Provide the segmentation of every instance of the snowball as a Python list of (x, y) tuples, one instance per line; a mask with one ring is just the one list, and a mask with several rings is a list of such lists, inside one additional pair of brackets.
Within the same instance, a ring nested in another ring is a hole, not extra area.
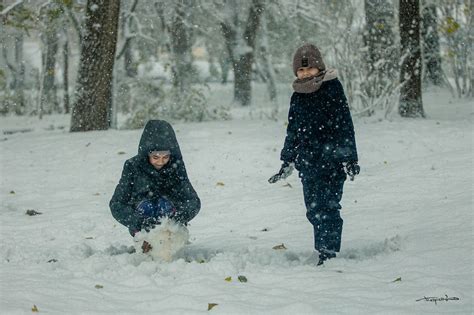
[(170, 219), (166, 218), (162, 220), (161, 225), (158, 225), (148, 233), (144, 231), (137, 233), (134, 238), (136, 242), (135, 244), (137, 252), (142, 252), (142, 247), (143, 241), (147, 241), (152, 246), (152, 250), (147, 253), (149, 255), (155, 260), (168, 262), (172, 261), (177, 252), (189, 241), (189, 234), (188, 230), (185, 226)]

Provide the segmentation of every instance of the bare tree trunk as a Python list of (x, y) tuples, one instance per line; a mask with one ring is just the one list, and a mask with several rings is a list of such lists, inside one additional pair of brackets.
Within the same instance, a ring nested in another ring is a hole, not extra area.
[(64, 92), (63, 99), (63, 105), (65, 113), (68, 114), (70, 113), (70, 109), (69, 88), (69, 81), (68, 76), (69, 68), (69, 64), (68, 60), (69, 56), (69, 40), (67, 34), (67, 32), (65, 32), (65, 41), (63, 45), (63, 88)]
[(173, 86), (177, 88), (177, 92), (182, 93), (189, 89), (191, 83), (190, 79), (192, 66), (192, 57), (191, 52), (192, 42), (191, 38), (192, 36), (191, 29), (187, 26), (185, 22), (187, 19), (187, 12), (186, 8), (190, 9), (191, 3), (185, 0), (181, 0), (176, 3), (175, 2), (174, 13), (172, 24), (167, 28), (171, 38), (171, 48), (173, 56)]
[(86, 30), (82, 44), (78, 80), (76, 86), (76, 101), (72, 112), (71, 127), (71, 131), (105, 130), (109, 128), (110, 122), (110, 109), (112, 106), (112, 84), (117, 38), (118, 21), (120, 10), (120, 1), (112, 0), (88, 0), (87, 4), (85, 28)]
[[(266, 19), (264, 14), (262, 23), (263, 33), (262, 43), (261, 48), (261, 53), (263, 61), (263, 67), (262, 71), (264, 75), (267, 86), (270, 99), (272, 103), (276, 105), (275, 103), (277, 98), (277, 91), (276, 84), (275, 73), (272, 60), (272, 56), (269, 50), (268, 34), (267, 23)], [(277, 107), (275, 107), (274, 112), (275, 116), (277, 113)]]
[(24, 95), (25, 83), (24, 85), (25, 79), (25, 64), (23, 56), (23, 32), (16, 32), (14, 39), (15, 41), (15, 61), (16, 65), (15, 84), (15, 98), (16, 100), (15, 113), (19, 115), (24, 114), (25, 110), (25, 99)]
[(436, 7), (434, 4), (430, 4), (423, 9), (422, 31), (423, 43), (423, 54), (425, 70), (425, 81), (437, 86), (441, 86), (443, 82), (442, 65), (438, 32)]
[(402, 86), (400, 91), (399, 110), (399, 114), (403, 117), (424, 117), (421, 89), (421, 74), (422, 66), (420, 40), (420, 17), (419, 0), (400, 0), (399, 17), (401, 46), (402, 50), (401, 53), (402, 58), (401, 63), (400, 79)]
[[(251, 99), (252, 67), (254, 60), (254, 56), (256, 37), (257, 31), (261, 22), (261, 18), (264, 8), (264, 0), (254, 0), (250, 8), (249, 13), (243, 34), (239, 34), (238, 30), (239, 26), (235, 21), (233, 26), (225, 23), (221, 23), (221, 28), (226, 44), (227, 50), (232, 62), (234, 73), (234, 100), (244, 106), (250, 105)], [(238, 10), (236, 3), (234, 10)], [(235, 16), (234, 21), (239, 19)], [(237, 11), (235, 11), (235, 15), (237, 15)]]
[[(24, 82), (25, 80), (25, 65), (23, 55), (23, 51), (24, 37), (22, 31), (18, 30), (15, 30), (11, 33), (6, 33), (2, 27), (0, 38), (1, 46), (1, 51), (5, 65), (11, 73), (11, 79), (7, 80), (6, 92), (9, 96), (11, 100), (4, 106), (7, 111), (13, 110), (18, 115), (24, 114), (26, 105), (25, 102), (24, 92), (25, 86)], [(12, 47), (10, 40), (11, 38), (13, 41), (13, 58), (14, 62), (10, 63), (9, 59), (10, 59), (11, 52), (10, 48)], [(24, 5), (19, 3), (16, 8), (20, 8)], [(5, 72), (6, 78), (10, 77)]]
[(46, 31), (44, 35), (44, 43), (46, 52), (44, 56), (43, 62), (42, 85), (42, 93), (40, 99), (42, 111), (49, 113), (54, 112), (59, 112), (59, 105), (57, 97), (57, 87), (55, 83), (56, 64), (56, 60), (58, 48), (58, 42), (57, 25), (47, 12), (46, 21)]
[(474, 65), (472, 62), (472, 52), (471, 50), (473, 45), (474, 39), (474, 32), (472, 31), (474, 28), (474, 18), (473, 14), (474, 10), (474, 1), (472, 0), (471, 0), (469, 6), (469, 12), (471, 12), (470, 16), (469, 17), (469, 28), (471, 31), (469, 34), (468, 40), (470, 43), (467, 50), (471, 51), (470, 55), (471, 61), (468, 67), (468, 71), (467, 75), (470, 79), (469, 80), (469, 90), (467, 96), (474, 97)]
[(19, 31), (12, 36), (13, 40), (13, 46), (15, 47), (14, 54), (14, 64), (10, 63), (9, 58), (9, 52), (7, 48), (12, 46), (6, 41), (10, 41), (9, 40), (6, 35), (1, 37), (2, 49), (2, 53), (5, 64), (11, 73), (12, 80), (7, 83), (8, 94), (12, 94), (14, 100), (11, 106), (16, 115), (20, 115), (24, 113), (25, 107), (24, 85), (25, 79), (25, 65), (23, 59), (23, 36)]
[(133, 58), (131, 46), (132, 41), (129, 41), (129, 42), (125, 48), (124, 46), (124, 64), (125, 74), (129, 77), (134, 79), (137, 75), (137, 68), (134, 63)]
[[(125, 74), (130, 78), (135, 78), (137, 75), (137, 68), (133, 60), (132, 48), (133, 38), (131, 37), (126, 37), (125, 40), (122, 51), (118, 53), (117, 58), (118, 60), (123, 53), (124, 60), (124, 64)], [(121, 26), (122, 34), (126, 36), (132, 26), (132, 19), (128, 17), (133, 14), (136, 10), (138, 4), (138, 0), (134, 0), (132, 4), (128, 13), (122, 11)], [(125, 31), (128, 29), (128, 32)]]
[(364, 34), (364, 40), (368, 49), (367, 68), (369, 74), (377, 76), (376, 84), (372, 85), (370, 90), (367, 91), (370, 97), (379, 97), (385, 86), (380, 83), (387, 79), (391, 81), (395, 80), (395, 74), (397, 67), (397, 55), (394, 43), (395, 39), (392, 28), (394, 25), (394, 9), (391, 1), (383, 0), (365, 0), (365, 10), (366, 30)]
[(230, 64), (229, 59), (227, 55), (223, 55), (225, 56), (219, 56), (218, 59), (221, 71), (221, 83), (223, 84), (227, 84), (228, 77), (230, 68)]

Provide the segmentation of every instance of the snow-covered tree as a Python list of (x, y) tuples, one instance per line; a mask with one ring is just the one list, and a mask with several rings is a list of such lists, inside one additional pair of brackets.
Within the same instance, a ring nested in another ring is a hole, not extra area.
[(193, 73), (193, 68), (192, 64), (193, 60), (191, 49), (194, 41), (192, 14), (193, 8), (193, 2), (189, 0), (176, 1), (171, 4), (161, 1), (157, 3), (157, 9), (165, 31), (168, 36), (167, 46), (171, 55), (170, 64), (172, 75), (172, 82), (178, 93), (186, 93), (190, 86)]
[(436, 5), (433, 3), (429, 3), (422, 9), (422, 26), (423, 52), (424, 82), (434, 85), (439, 86), (443, 85), (443, 74), (439, 39), (438, 28), (438, 21)]
[[(412, 60), (413, 51), (410, 40), (398, 40), (399, 33), (396, 29), (398, 6), (393, 4), (393, 0), (336, 1), (322, 0), (254, 0), (149, 0), (121, 0), (120, 26), (113, 80), (109, 80), (115, 94), (106, 103), (116, 106), (111, 117), (109, 109), (93, 118), (105, 116), (113, 122), (117, 112), (134, 116), (134, 127), (141, 127), (142, 121), (154, 117), (184, 120), (203, 120), (229, 116), (214, 115), (207, 98), (213, 91), (216, 81), (233, 84), (234, 97), (221, 102), (225, 109), (233, 100), (237, 104), (251, 104), (252, 85), (257, 82), (266, 84), (270, 101), (277, 103), (277, 91), (288, 87), (294, 76), (291, 70), (291, 59), (296, 48), (305, 42), (315, 43), (320, 49), (328, 67), (337, 69), (354, 115), (371, 115), (382, 109), (387, 114), (396, 106), (400, 91), (406, 96), (409, 84), (403, 80), (413, 78), (409, 70), (422, 73), (423, 79), (448, 86), (454, 95), (467, 98), (473, 94), (472, 21), (472, 0), (423, 0), (421, 29), (422, 43), (420, 68), (405, 67), (402, 83), (399, 74), (400, 60)], [(85, 94), (89, 100), (96, 94), (98, 85), (90, 84), (85, 73), (96, 79), (101, 78), (93, 65), (88, 71), (79, 66), (79, 47), (87, 46), (83, 42), (87, 35), (85, 12), (87, 0), (0, 0), (1, 12), (0, 96), (1, 104), (0, 112), (31, 113), (69, 112), (69, 90), (76, 90), (74, 101), (81, 112)], [(29, 52), (23, 52), (23, 42), (38, 46), (45, 64), (36, 69), (34, 60), (29, 60)], [(87, 62), (105, 67), (99, 58), (106, 58), (94, 48), (85, 53)], [(399, 47), (404, 44), (405, 56)], [(104, 26), (103, 19), (95, 24)]]
[(252, 67), (254, 62), (257, 33), (260, 27), (265, 4), (265, 0), (255, 0), (249, 3), (248, 1), (227, 0), (222, 3), (220, 11), (220, 26), (225, 42), (228, 54), (232, 62), (234, 77), (234, 101), (245, 106), (250, 104), (251, 100)]
[[(257, 46), (259, 50), (258, 56), (262, 61), (257, 60), (256, 65), (260, 70), (261, 78), (262, 76), (263, 81), (267, 83), (269, 97), (272, 103), (275, 103), (277, 98), (276, 77), (273, 62), (273, 56), (268, 34), (269, 30), (268, 23), (267, 13), (266, 11), (262, 17), (262, 30), (259, 42)], [(277, 114), (277, 112), (274, 113)]]
[(134, 24), (136, 17), (138, 2), (138, 0), (133, 0), (132, 2), (128, 1), (122, 1), (122, 6), (120, 22), (120, 31), (119, 33), (122, 38), (123, 43), (120, 49), (117, 53), (116, 59), (123, 57), (123, 63), (126, 76), (130, 78), (135, 78), (137, 75), (137, 65), (135, 61), (134, 63), (133, 48), (134, 38), (135, 40), (134, 32), (136, 32), (136, 28)]
[(60, 21), (62, 13), (61, 7), (56, 2), (48, 2), (39, 9), (39, 17), (41, 21), (41, 27), (42, 31), (40, 36), (43, 45), (42, 54), (42, 70), (41, 89), (39, 109), (40, 119), (44, 113), (59, 112), (59, 104), (57, 92), (57, 85), (55, 81), (56, 75), (56, 69), (57, 55), (59, 47), (60, 25)]
[(370, 76), (366, 79), (374, 81), (373, 84), (367, 85), (367, 92), (370, 97), (376, 98), (381, 96), (387, 84), (393, 82), (396, 76), (397, 66), (397, 59), (398, 53), (393, 30), (395, 24), (394, 7), (390, 0), (365, 0), (365, 19), (366, 23), (365, 28), (364, 39), (367, 51), (367, 69)]
[(0, 69), (0, 83), (5, 86), (1, 88), (0, 99), (1, 103), (0, 108), (1, 113), (13, 112), (20, 115), (25, 113), (26, 108), (25, 85), (25, 79), (24, 38), (25, 31), (32, 27), (33, 20), (31, 11), (20, 0), (8, 6), (4, 6), (3, 1), (0, 3), (1, 19), (0, 39), (3, 61), (6, 65), (6, 69)]
[(443, 50), (448, 72), (452, 82), (454, 82), (456, 93), (458, 97), (474, 97), (474, 62), (473, 58), (474, 26), (474, 1), (470, 0), (449, 0), (442, 3), (439, 7), (441, 11), (440, 32), (443, 36)]

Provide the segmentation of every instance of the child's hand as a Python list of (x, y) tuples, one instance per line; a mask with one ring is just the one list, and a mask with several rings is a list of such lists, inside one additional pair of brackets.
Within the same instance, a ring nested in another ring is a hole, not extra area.
[(143, 241), (142, 247), (140, 248), (142, 248), (142, 252), (145, 253), (147, 253), (152, 250), (153, 247), (146, 241)]
[(358, 165), (358, 161), (350, 161), (345, 164), (345, 171), (348, 176), (349, 176), (351, 181), (353, 181), (355, 176), (359, 174), (360, 172), (360, 166)]
[(284, 162), (281, 167), (278, 173), (274, 175), (268, 179), (268, 182), (272, 184), (275, 183), (281, 179), (285, 179), (292, 174), (294, 168), (292, 164), (285, 162)]

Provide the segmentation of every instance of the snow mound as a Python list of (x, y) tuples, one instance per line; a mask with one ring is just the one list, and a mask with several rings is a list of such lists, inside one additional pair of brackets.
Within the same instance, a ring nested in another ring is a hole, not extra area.
[(189, 234), (188, 230), (185, 226), (167, 218), (165, 218), (161, 223), (149, 232), (140, 232), (135, 235), (135, 246), (137, 252), (142, 252), (141, 248), (143, 241), (147, 241), (152, 246), (152, 250), (147, 253), (149, 255), (155, 260), (169, 262), (173, 260), (175, 256), (186, 244), (189, 240)]
[(352, 248), (344, 249), (338, 257), (349, 259), (360, 260), (369, 259), (376, 256), (380, 254), (387, 254), (401, 250), (402, 244), (402, 238), (398, 235), (390, 238), (387, 238), (383, 241), (378, 242), (370, 244), (366, 244), (363, 246)]

